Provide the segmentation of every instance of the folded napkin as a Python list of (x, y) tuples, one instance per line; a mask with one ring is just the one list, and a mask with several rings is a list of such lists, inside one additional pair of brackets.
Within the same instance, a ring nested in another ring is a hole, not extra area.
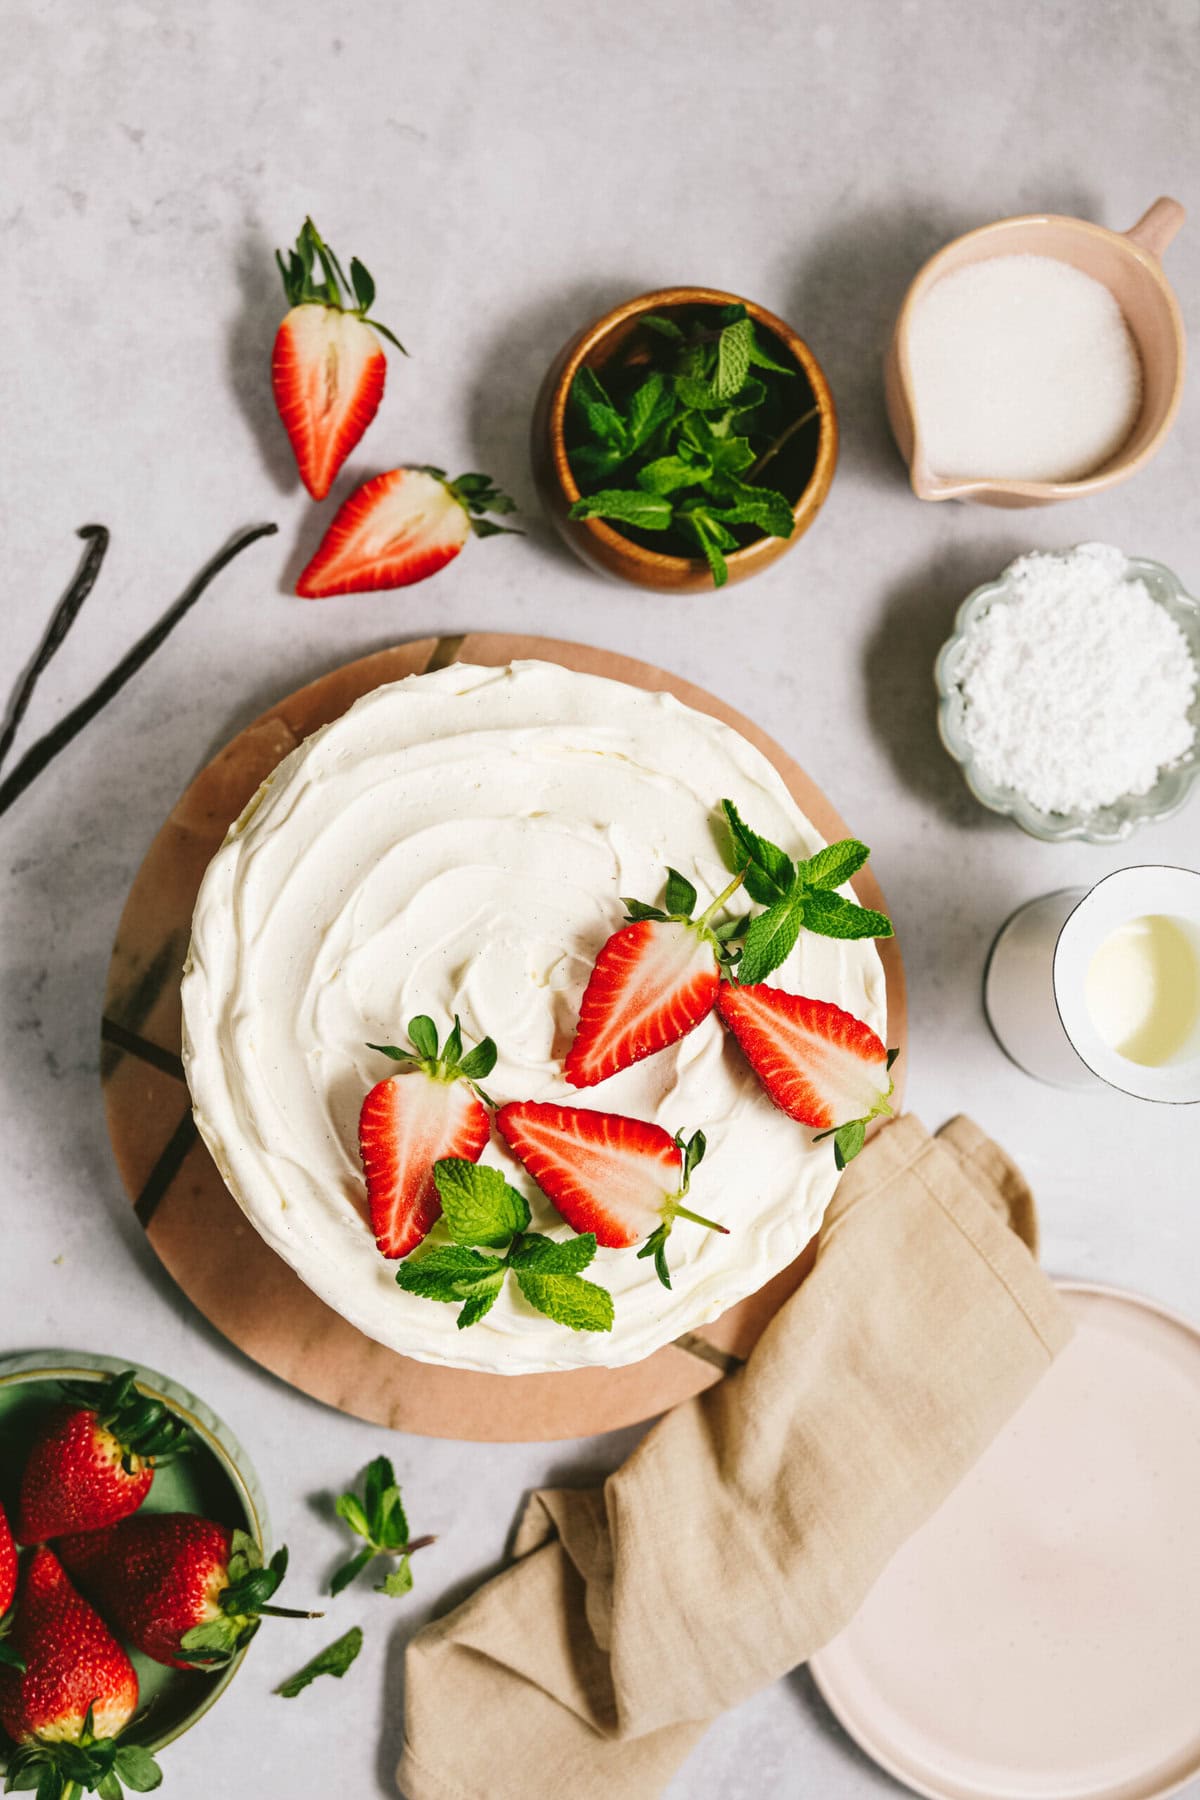
[(406, 1744), (396, 1777), (408, 1800), (635, 1800), (658, 1794), (714, 1717), (806, 1659), (844, 1627), (893, 1553), (959, 1481), (1066, 1343), (1071, 1329), (1055, 1290), (1037, 1267), (1033, 1198), (1015, 1166), (971, 1122), (957, 1118), (934, 1139), (908, 1115), (883, 1129), (845, 1174), (822, 1226), (815, 1269), (769, 1325), (744, 1368), (666, 1416), (600, 1490), (550, 1490), (533, 1495), (517, 1533), (516, 1562), (446, 1617), (427, 1626), (408, 1646)]

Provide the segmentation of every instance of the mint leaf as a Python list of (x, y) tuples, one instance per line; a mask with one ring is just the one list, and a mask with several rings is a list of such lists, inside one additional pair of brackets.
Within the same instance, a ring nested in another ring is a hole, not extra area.
[(765, 385), (761, 380), (752, 377), (746, 380), (731, 405), (732, 413), (740, 415), (754, 410), (761, 405), (766, 398), (767, 392)]
[(379, 1456), (369, 1465), (364, 1476), (364, 1507), (369, 1523), (369, 1536), (372, 1542), (383, 1549), (397, 1549), (407, 1544), (409, 1532), (400, 1492), (390, 1460), (385, 1456)]
[(436, 1027), (432, 1019), (425, 1015), (421, 1015), (410, 1021), (408, 1028), (408, 1036), (422, 1058), (428, 1060), (436, 1060), (438, 1052), (438, 1035)]
[(339, 1567), (330, 1580), (329, 1593), (335, 1597), (351, 1584), (373, 1559), (375, 1552), (373, 1548), (369, 1546), (354, 1555), (349, 1561)]
[(593, 437), (602, 444), (625, 453), (628, 447), (628, 433), (624, 420), (594, 371), (588, 368), (580, 368), (572, 384), (571, 401)]
[(885, 914), (861, 906), (837, 893), (818, 888), (806, 888), (804, 902), (804, 923), (813, 933), (839, 939), (885, 938), (893, 936), (893, 924)]
[(368, 1540), (372, 1534), (365, 1507), (353, 1493), (344, 1493), (335, 1499), (335, 1513), (358, 1535)]
[(616, 471), (626, 459), (624, 449), (601, 445), (586, 444), (568, 449), (568, 458), (572, 472), (581, 487), (604, 481)]
[(448, 1232), (458, 1245), (504, 1247), (516, 1233), (523, 1231), (530, 1222), (530, 1209), (524, 1197), (509, 1185), (498, 1170), (458, 1158), (443, 1158), (434, 1164), (434, 1175)]
[(396, 1275), (397, 1284), (406, 1292), (447, 1303), (487, 1296), (489, 1305), (504, 1284), (505, 1264), (499, 1258), (484, 1256), (475, 1250), (453, 1244), (439, 1246), (401, 1263)]
[(846, 884), (866, 863), (870, 854), (869, 849), (857, 839), (847, 839), (824, 847), (813, 856), (798, 865), (798, 875), (807, 886), (823, 889), (836, 889)]
[(795, 366), (789, 366), (775, 360), (764, 347), (757, 333), (755, 333), (750, 351), (750, 362), (753, 366), (789, 376), (794, 376), (797, 372)]
[(595, 1256), (597, 1243), (595, 1235), (589, 1231), (559, 1242), (541, 1234), (531, 1234), (525, 1237), (512, 1255), (511, 1266), (517, 1271), (524, 1269), (547, 1274), (577, 1274), (589, 1265)]
[(574, 1274), (546, 1273), (543, 1268), (515, 1262), (514, 1272), (523, 1296), (536, 1310), (574, 1330), (605, 1331), (612, 1329), (614, 1315), (612, 1296), (607, 1290)]
[(668, 868), (665, 898), (666, 913), (673, 915), (682, 915), (690, 919), (696, 907), (698, 896), (694, 885), (678, 871), (673, 868)]
[(772, 489), (759, 489), (740, 483), (732, 484), (735, 495), (728, 503), (711, 508), (711, 516), (726, 524), (741, 524), (754, 526), (765, 534), (783, 538), (791, 537), (796, 524), (791, 505), (783, 495)]
[(401, 1597), (412, 1590), (413, 1580), (411, 1561), (408, 1555), (402, 1555), (395, 1569), (390, 1572), (376, 1590), (390, 1597)]
[(718, 409), (724, 402), (715, 394), (712, 383), (703, 376), (696, 374), (683, 374), (675, 378), (675, 393), (683, 406), (701, 411)]
[(676, 455), (666, 455), (646, 464), (636, 475), (638, 486), (647, 492), (665, 496), (680, 490), (700, 486), (710, 473), (710, 465), (705, 461), (693, 464)]
[(798, 893), (793, 893), (778, 901), (753, 919), (747, 931), (737, 975), (739, 985), (752, 985), (762, 981), (771, 972), (782, 964), (796, 943), (802, 923), (807, 923), (807, 900)]
[(755, 457), (748, 438), (735, 435), (720, 437), (714, 435), (709, 453), (714, 474), (734, 478), (753, 464)]
[(569, 517), (576, 519), (600, 517), (648, 531), (667, 530), (672, 523), (673, 509), (669, 500), (662, 496), (649, 494), (639, 489), (605, 489), (582, 498), (571, 507)]
[(684, 333), (674, 321), (662, 315), (646, 314), (641, 316), (638, 322), (639, 326), (670, 340), (683, 343)]
[(795, 866), (783, 850), (753, 831), (745, 824), (732, 800), (723, 799), (722, 806), (734, 844), (734, 857), (730, 865), (735, 870), (747, 866), (744, 885), (750, 898), (764, 905), (769, 905), (791, 891), (796, 877)]
[[(312, 1658), (294, 1675), (282, 1683), (274, 1690), (276, 1694), (288, 1698), (296, 1697), (315, 1680), (325, 1674), (341, 1680), (360, 1653), (364, 1641), (361, 1627), (355, 1626)], [(123, 1778), (130, 1786), (134, 1786), (127, 1771), (121, 1766), (121, 1756), (119, 1751), (117, 1767)]]
[(713, 395), (720, 401), (729, 401), (739, 394), (748, 376), (754, 342), (753, 324), (747, 316), (725, 326), (718, 341), (716, 367), (712, 382)]
[(634, 392), (630, 399), (628, 426), (632, 449), (638, 449), (648, 440), (673, 409), (673, 399), (662, 374), (655, 371)]
[(679, 528), (694, 537), (708, 563), (715, 587), (721, 588), (728, 580), (728, 570), (723, 551), (736, 547), (737, 540), (705, 511), (697, 508), (680, 512), (676, 522)]

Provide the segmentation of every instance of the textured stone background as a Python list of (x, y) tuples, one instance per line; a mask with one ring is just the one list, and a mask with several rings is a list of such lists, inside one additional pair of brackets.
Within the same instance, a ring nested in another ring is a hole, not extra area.
[[(1120, 851), (1038, 845), (975, 807), (935, 740), (930, 665), (961, 597), (1020, 550), (1103, 537), (1200, 581), (1199, 416), (1194, 382), (1169, 445), (1144, 476), (1098, 501), (1024, 515), (919, 505), (909, 494), (883, 418), (878, 365), (892, 315), (915, 267), (951, 234), (1002, 215), (1045, 207), (1124, 228), (1163, 190), (1195, 201), (1200, 11), (1193, 0), (953, 6), (944, 0), (553, 5), (296, 3), (10, 0), (0, 19), (0, 219), (7, 276), (0, 369), (5, 689), (25, 665), (78, 556), (74, 528), (96, 518), (114, 531), (102, 581), (40, 691), (21, 743), (47, 727), (142, 633), (234, 526), (276, 518), (281, 535), (249, 552), (141, 676), (0, 825), (4, 1234), (0, 1263), (0, 1349), (79, 1344), (147, 1360), (202, 1392), (252, 1447), (299, 1575), (332, 1567), (340, 1547), (321, 1498), (383, 1447), (396, 1457), (416, 1530), (438, 1531), (410, 1602), (345, 1598), (333, 1616), (368, 1625), (368, 1649), (343, 1685), (321, 1684), (284, 1713), (266, 1690), (305, 1656), (300, 1631), (267, 1631), (221, 1709), (166, 1758), (174, 1800), (229, 1794), (387, 1794), (399, 1739), (402, 1646), (417, 1623), (498, 1565), (522, 1490), (548, 1480), (585, 1480), (618, 1462), (637, 1433), (540, 1450), (392, 1439), (300, 1399), (244, 1361), (200, 1320), (161, 1272), (130, 1215), (106, 1143), (97, 1076), (97, 1021), (109, 946), (127, 886), (159, 822), (199, 764), (269, 701), (330, 665), (402, 637), (483, 627), (540, 631), (626, 649), (715, 688), (789, 745), (872, 846), (904, 940), (912, 991), (910, 1102), (931, 1126), (964, 1108), (1015, 1151), (1037, 1188), (1053, 1270), (1126, 1284), (1195, 1313), (1200, 1247), (1197, 1114), (1039, 1088), (1007, 1063), (989, 1038), (978, 1001), (982, 958), (995, 927), (1024, 899), (1140, 859), (1200, 863), (1200, 804)], [(733, 287), (772, 306), (807, 335), (828, 370), (841, 412), (845, 448), (830, 501), (811, 537), (761, 579), (725, 598), (662, 601), (603, 584), (557, 548), (536, 513), (526, 455), (527, 415), (544, 365), (571, 328), (618, 298), (676, 279)], [(339, 249), (372, 267), (384, 317), (414, 353), (393, 361), (385, 410), (341, 483), (406, 459), (488, 470), (530, 510), (527, 538), (478, 543), (437, 580), (404, 594), (305, 605), (288, 589), (327, 518), (299, 491), (267, 384), (269, 345), (283, 307), (270, 252), (293, 237), (307, 208)], [(672, 1790), (672, 1800), (847, 1800), (895, 1789), (843, 1740), (801, 1671), (718, 1724)], [(1200, 216), (1169, 252), (1168, 268), (1194, 327), (1200, 292)]]

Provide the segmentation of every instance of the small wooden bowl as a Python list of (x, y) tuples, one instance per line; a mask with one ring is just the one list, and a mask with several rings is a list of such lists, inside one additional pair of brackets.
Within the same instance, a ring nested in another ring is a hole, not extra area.
[(566, 410), (572, 384), (581, 365), (601, 370), (639, 328), (642, 315), (669, 313), (698, 306), (743, 305), (756, 326), (800, 368), (817, 411), (815, 456), (792, 508), (796, 526), (790, 538), (763, 537), (727, 555), (729, 584), (748, 578), (781, 557), (809, 528), (829, 492), (837, 459), (838, 433), (834, 402), (824, 374), (808, 345), (785, 323), (765, 308), (731, 293), (700, 287), (675, 287), (647, 293), (618, 306), (577, 333), (555, 357), (539, 390), (532, 422), (532, 456), (535, 477), (543, 503), (562, 538), (581, 559), (599, 571), (651, 590), (678, 593), (712, 591), (714, 583), (705, 559), (666, 554), (642, 545), (601, 519), (571, 520), (570, 507), (582, 496), (570, 468), (565, 441)]

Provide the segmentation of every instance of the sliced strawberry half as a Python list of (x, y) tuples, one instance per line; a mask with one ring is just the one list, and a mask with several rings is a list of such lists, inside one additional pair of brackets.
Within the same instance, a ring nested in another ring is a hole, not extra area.
[(668, 869), (665, 910), (625, 899), (629, 922), (609, 938), (599, 953), (583, 996), (575, 1038), (564, 1064), (565, 1079), (576, 1088), (591, 1086), (682, 1039), (706, 1017), (716, 1003), (725, 951), (723, 937), (738, 929), (741, 920), (714, 927), (712, 922), (741, 883), (740, 874), (697, 919), (692, 917), (698, 898), (693, 884), (674, 869)]
[(540, 1102), (514, 1102), (499, 1109), (495, 1123), (512, 1151), (576, 1233), (593, 1232), (600, 1246), (625, 1249), (649, 1234), (638, 1256), (654, 1255), (660, 1280), (670, 1288), (664, 1246), (677, 1216), (725, 1234), (727, 1229), (680, 1204), (706, 1148), (702, 1131), (686, 1141), (651, 1123), (626, 1116)]
[(377, 1083), (366, 1096), (359, 1117), (359, 1147), (365, 1175), (371, 1224), (380, 1252), (390, 1260), (406, 1256), (421, 1242), (442, 1213), (433, 1166), (444, 1157), (477, 1162), (490, 1137), (489, 1113), (476, 1083), (488, 1075), (496, 1062), (496, 1044), (487, 1037), (464, 1055), (458, 1017), (440, 1053), (434, 1021), (423, 1015), (411, 1021), (408, 1030), (412, 1051), (381, 1045), (369, 1046), (406, 1065), (406, 1071)]
[(399, 468), (365, 481), (343, 504), (297, 583), (297, 595), (313, 598), (392, 589), (414, 584), (434, 574), (458, 555), (472, 532), (479, 536), (499, 535), (510, 530), (482, 516), (488, 512), (507, 513), (515, 510), (513, 501), (495, 489), (487, 475), (469, 474), (450, 481), (442, 470), (431, 467)]
[(718, 1010), (775, 1105), (802, 1124), (816, 1129), (819, 1137), (834, 1135), (836, 1164), (840, 1168), (862, 1149), (867, 1125), (874, 1117), (889, 1113), (894, 1084), (889, 1073), (898, 1051), (888, 1049), (869, 1026), (835, 1004), (789, 993), (766, 984), (739, 986), (726, 984), (718, 998)]
[[(351, 259), (349, 281), (333, 251), (324, 243), (311, 220), (307, 218), (287, 263), (275, 252), (291, 308), (278, 329), (272, 354), (272, 382), (276, 406), (289, 437), (303, 483), (315, 500), (327, 496), (337, 473), (374, 418), (384, 391), (387, 364), (377, 332), (404, 351), (392, 332), (367, 315), (375, 296), (375, 283), (359, 259)], [(352, 288), (354, 304), (347, 296)]]

